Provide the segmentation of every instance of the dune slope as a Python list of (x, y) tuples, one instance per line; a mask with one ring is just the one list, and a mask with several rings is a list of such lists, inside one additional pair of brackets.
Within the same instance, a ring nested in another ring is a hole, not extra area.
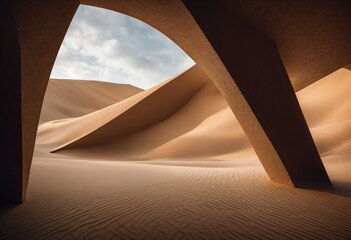
[[(90, 114), (77, 118), (68, 119), (64, 121), (53, 121), (40, 125), (38, 133), (38, 146), (49, 146), (48, 150), (60, 150), (59, 154), (78, 156), (85, 158), (114, 159), (120, 157), (138, 159), (165, 159), (170, 158), (187, 159), (206, 158), (210, 159), (257, 158), (243, 131), (223, 98), (209, 79), (199, 70), (195, 67), (189, 71), (150, 90), (137, 94), (130, 98)], [(350, 146), (351, 95), (347, 92), (351, 87), (351, 72), (347, 69), (340, 69), (317, 82), (299, 91), (297, 96), (319, 151), (322, 157), (330, 155), (347, 155), (350, 151)]]
[(76, 117), (84, 115), (108, 106), (132, 96), (142, 91), (142, 89), (126, 84), (117, 84), (97, 81), (75, 80), (50, 79), (47, 88), (43, 103), (40, 119), (41, 123), (54, 120)]
[(350, 157), (351, 149), (351, 96), (350, 92), (351, 86), (351, 71), (345, 68), (342, 68), (309, 86), (299, 91), (297, 95), (299, 101), (303, 112), (317, 147), (322, 157), (333, 156), (339, 156)]
[(96, 145), (143, 129), (153, 125), (167, 118), (184, 105), (208, 80), (207, 76), (196, 66), (195, 66), (179, 76), (162, 83), (146, 91), (142, 92), (122, 101), (81, 117), (57, 121), (53, 121), (40, 125), (38, 130), (37, 143), (49, 146), (51, 151), (55, 151), (59, 149)]

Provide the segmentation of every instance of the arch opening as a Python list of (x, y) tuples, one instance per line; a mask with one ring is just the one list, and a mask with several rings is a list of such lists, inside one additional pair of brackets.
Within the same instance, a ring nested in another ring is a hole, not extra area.
[[(296, 187), (330, 186), (329, 180), (314, 144), (293, 91), (290, 81), (273, 39), (233, 13), (231, 8), (226, 8), (226, 3), (207, 2), (203, 4), (187, 1), (175, 1), (166, 5), (153, 2), (118, 2), (86, 0), (79, 2), (121, 12), (138, 18), (165, 33), (192, 57), (206, 74), (214, 83), (229, 104), (247, 135), (267, 173), (272, 181)], [(40, 0), (38, 4), (17, 2), (10, 3), (17, 27), (21, 49), (22, 130), (23, 170), (22, 176), (24, 193), (27, 185), (35, 138), (36, 128), (40, 113), (40, 108), (51, 68), (64, 35), (79, 3), (74, 1), (45, 3)], [(286, 112), (281, 120), (269, 114), (273, 108), (277, 112)], [(234, 26), (235, 32), (220, 28), (229, 22)], [(254, 59), (254, 63), (260, 68), (251, 69), (252, 64)], [(255, 59), (244, 56), (256, 56)], [(218, 29), (222, 34), (216, 34)]]
[[(107, 160), (153, 160), (168, 159), (169, 161), (158, 161), (166, 165), (173, 161), (182, 162), (188, 166), (212, 165), (215, 167), (237, 165), (237, 161), (248, 163), (257, 162), (257, 158), (248, 140), (225, 100), (205, 73), (197, 66), (170, 40), (141, 22), (115, 12), (81, 5), (78, 10), (67, 32), (52, 71), (51, 78), (67, 77), (84, 81), (51, 79), (44, 99), (36, 143), (36, 154), (42, 157), (53, 151), (57, 157), (67, 156), (79, 158)], [(143, 91), (132, 86), (144, 88), (143, 79), (155, 71), (161, 71), (151, 82), (158, 82), (167, 78), (166, 83), (159, 83), (151, 89)], [(116, 68), (121, 69), (112, 73), (113, 77), (102, 74), (95, 66), (103, 70)], [(136, 72), (142, 67), (141, 76), (137, 77), (133, 76), (128, 80), (129, 75), (122, 72), (125, 67), (128, 72)], [(124, 77), (120, 84), (108, 84), (97, 81), (85, 81), (90, 79), (114, 81)], [(170, 77), (179, 70), (183, 72), (174, 77)], [(127, 48), (128, 56), (120, 48)], [(184, 72), (184, 66), (193, 66)], [(146, 60), (145, 67), (140, 63)], [(226, 163), (217, 160), (228, 160)], [(134, 68), (135, 61), (138, 65)], [(228, 126), (232, 126), (228, 132)], [(96, 119), (106, 119), (101, 121)]]

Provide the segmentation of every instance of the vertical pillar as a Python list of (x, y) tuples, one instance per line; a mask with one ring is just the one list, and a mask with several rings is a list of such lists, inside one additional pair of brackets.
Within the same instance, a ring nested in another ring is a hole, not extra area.
[(1, 76), (3, 103), (5, 102), (3, 118), (5, 122), (2, 136), (4, 145), (3, 156), (0, 161), (0, 197), (3, 202), (21, 203), (25, 200), (37, 129), (42, 103), (52, 67), (68, 27), (79, 5), (78, 0), (69, 0), (65, 1), (57, 0), (48, 1), (44, 0), (34, 0), (28, 1), (12, 0), (10, 1), (1, 1), (1, 30), (2, 34), (1, 41)]

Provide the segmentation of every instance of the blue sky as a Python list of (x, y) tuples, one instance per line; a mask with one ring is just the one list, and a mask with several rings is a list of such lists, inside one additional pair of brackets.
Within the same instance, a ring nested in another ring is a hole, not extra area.
[(131, 84), (144, 89), (147, 89), (187, 69), (195, 64), (176, 44), (161, 33), (147, 24), (136, 19), (116, 12), (94, 7), (80, 5), (67, 32), (58, 54), (51, 74), (51, 78), (73, 79), (96, 80)]

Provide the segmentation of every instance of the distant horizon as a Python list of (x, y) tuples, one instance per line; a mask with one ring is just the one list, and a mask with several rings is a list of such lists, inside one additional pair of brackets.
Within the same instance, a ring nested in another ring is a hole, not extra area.
[(113, 11), (84, 5), (80, 5), (72, 21), (63, 41), (53, 67), (50, 78), (54, 79), (77, 80), (85, 80), (116, 83), (121, 84), (128, 84), (146, 90), (192, 67), (195, 63), (182, 49), (171, 40), (160, 32), (149, 25), (135, 18)]

